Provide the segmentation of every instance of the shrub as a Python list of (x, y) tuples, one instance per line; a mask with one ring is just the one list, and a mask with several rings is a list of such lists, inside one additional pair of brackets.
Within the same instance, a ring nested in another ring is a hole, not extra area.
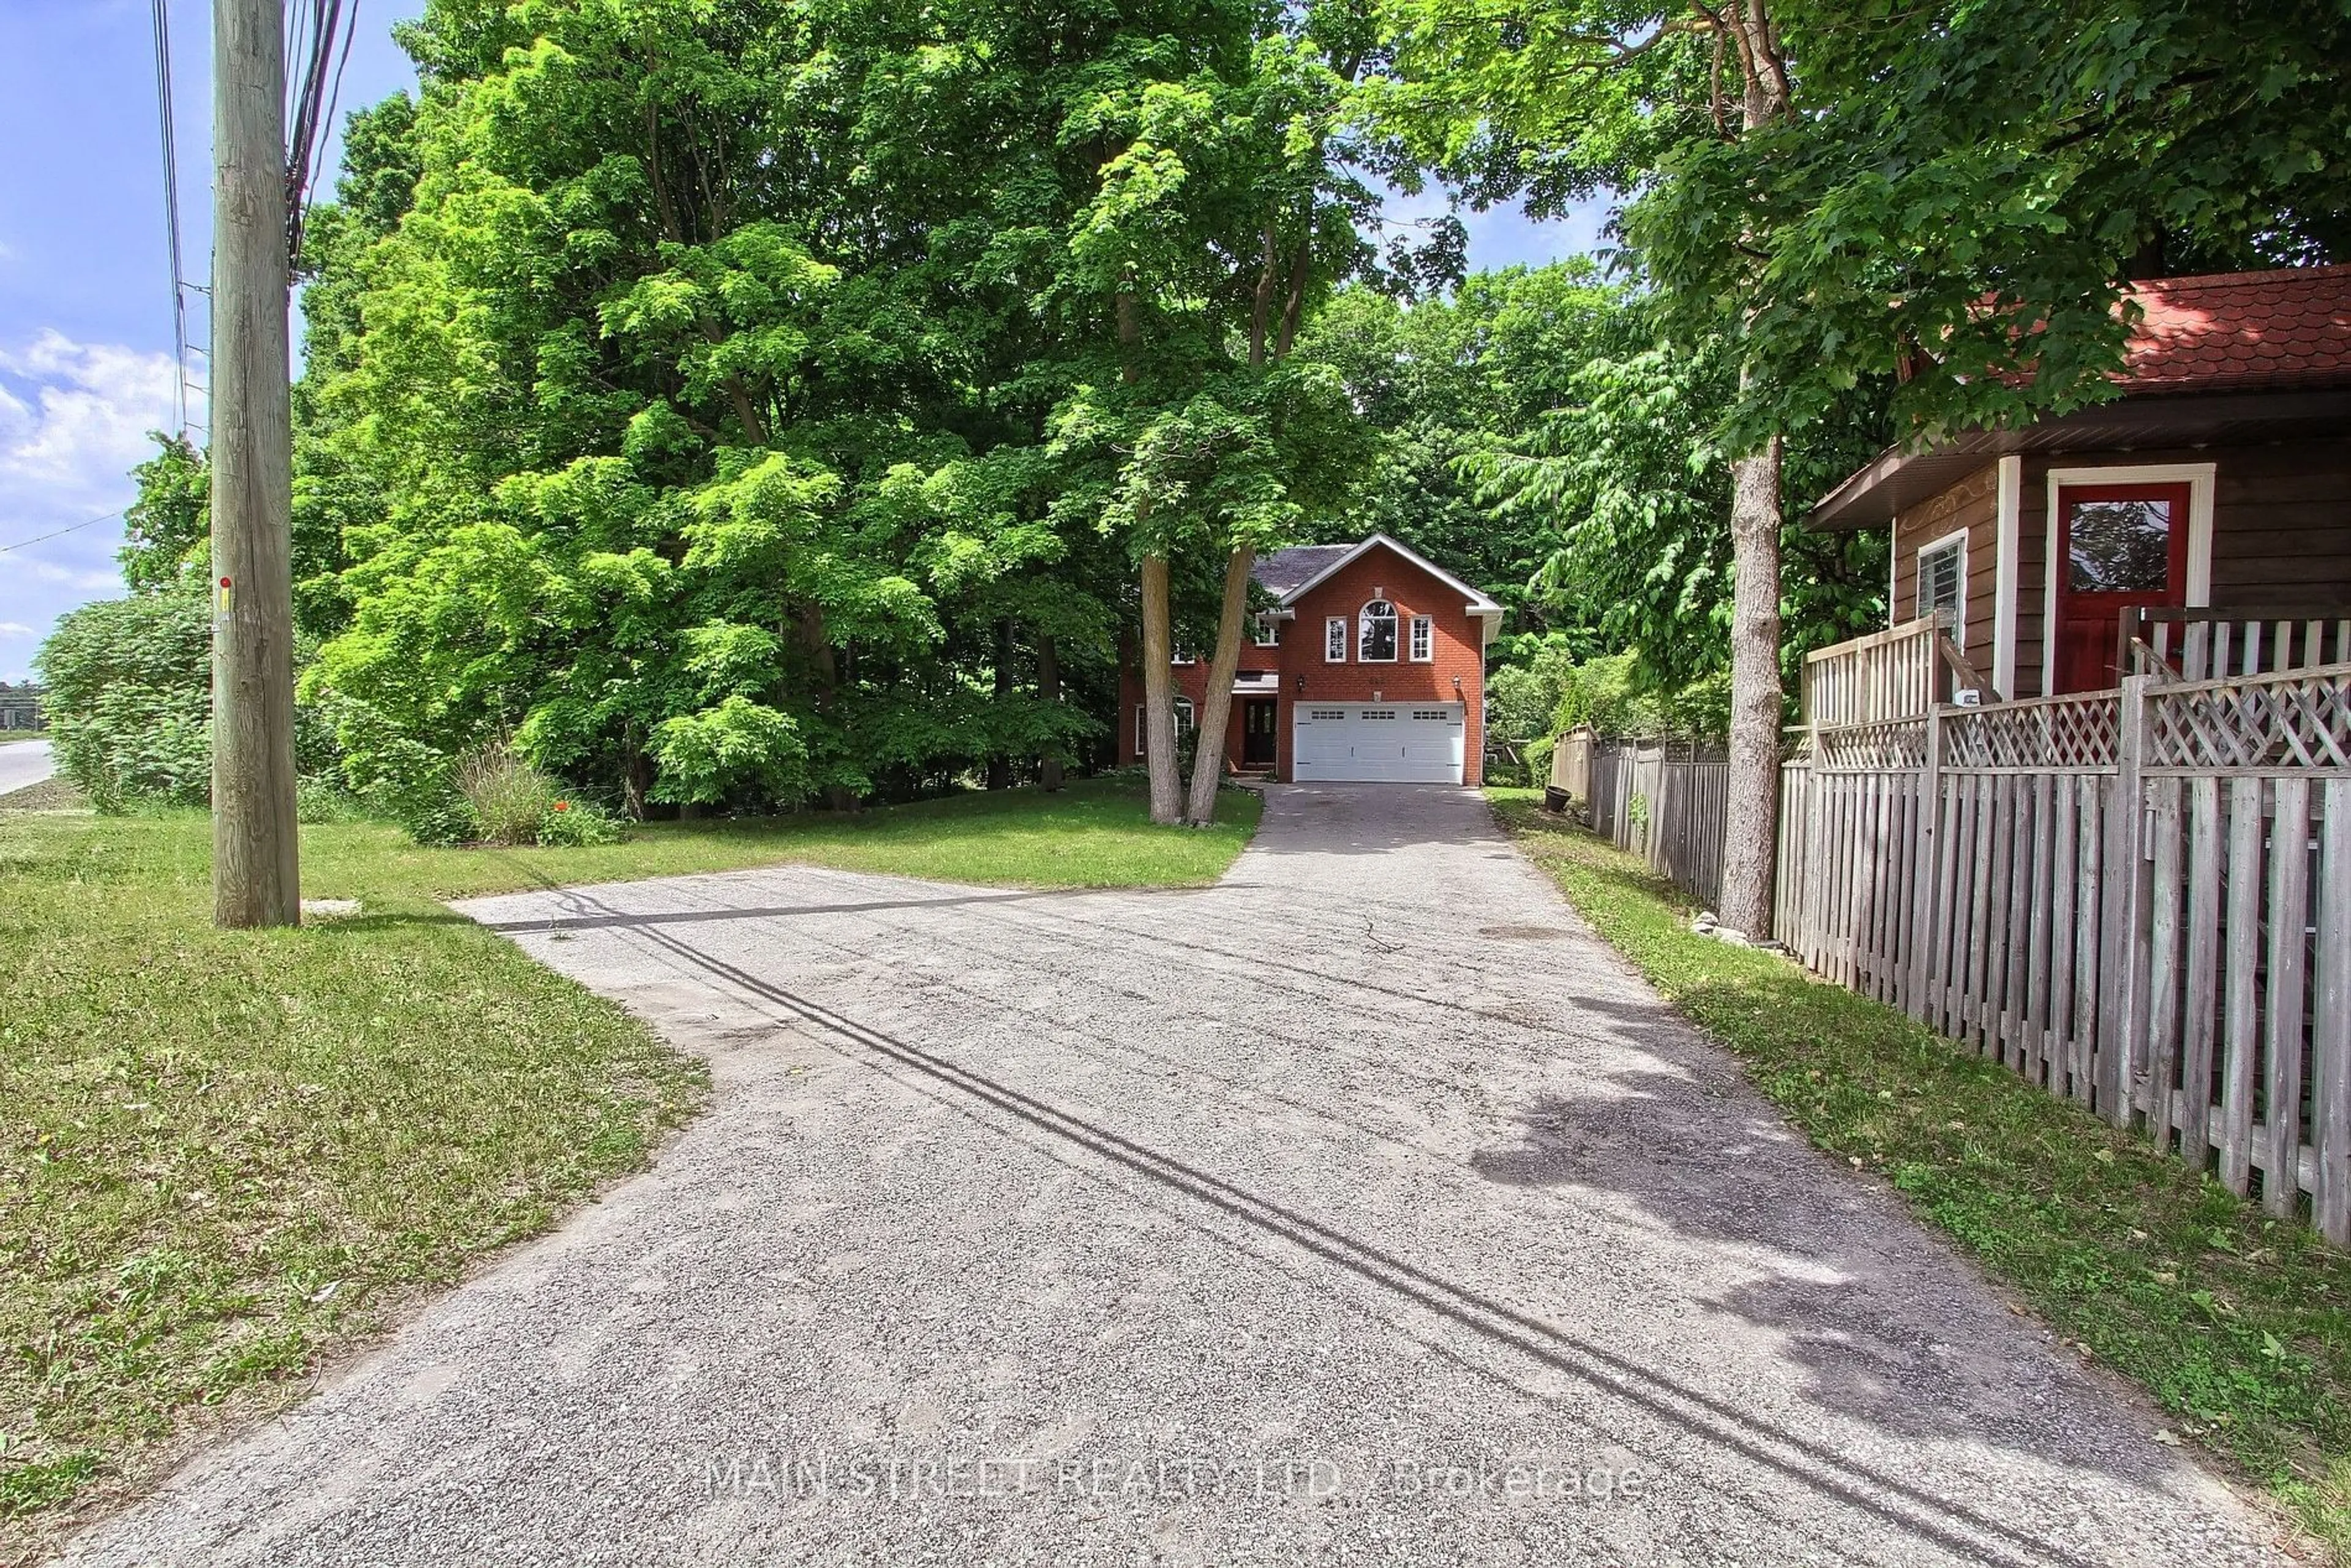
[(312, 775), (298, 778), (297, 789), (297, 813), (299, 823), (311, 824), (345, 822), (357, 820), (362, 815), (361, 803), (344, 788), (338, 778)]
[(590, 802), (569, 799), (559, 799), (552, 802), (538, 825), (537, 841), (544, 847), (581, 847), (618, 842), (623, 837), (622, 823), (599, 807)]
[(1608, 735), (1645, 735), (1660, 733), (1668, 727), (1663, 704), (1639, 683), (1635, 656), (1624, 653), (1594, 657), (1567, 670), (1554, 715), (1555, 727), (1562, 732), (1583, 725)]
[(558, 802), (569, 803), (560, 784), (523, 758), (508, 741), (490, 744), (468, 757), (456, 768), (455, 786), (470, 809), (480, 841), (498, 846), (538, 843), (543, 823), (555, 815)]
[(1567, 684), (1576, 669), (1563, 635), (1553, 633), (1541, 637), (1526, 633), (1511, 640), (1501, 662), (1490, 673), (1486, 684), (1488, 733), (1510, 740), (1524, 740), (1548, 734)]
[(1557, 742), (1557, 736), (1546, 736), (1526, 744), (1522, 754), (1527, 774), (1526, 784), (1533, 788), (1543, 788), (1549, 784), (1552, 759)]
[(120, 811), (138, 798), (199, 806), (210, 800), (210, 604), (201, 583), (86, 605), (65, 617), (37, 655), (36, 663), (48, 688), (47, 705), (59, 768), (103, 811)]
[(477, 832), (474, 812), (457, 785), (457, 758), (401, 732), (389, 717), (372, 706), (327, 689), (308, 692), (329, 720), (342, 753), (340, 769), (350, 789), (368, 809), (401, 825), (418, 843), (443, 844), (467, 841)]
[(665, 720), (654, 729), (653, 749), (658, 769), (653, 799), (684, 804), (717, 804), (735, 789), (755, 789), (777, 799), (803, 797), (814, 782), (808, 769), (809, 752), (798, 724), (789, 715), (731, 694), (715, 707)]

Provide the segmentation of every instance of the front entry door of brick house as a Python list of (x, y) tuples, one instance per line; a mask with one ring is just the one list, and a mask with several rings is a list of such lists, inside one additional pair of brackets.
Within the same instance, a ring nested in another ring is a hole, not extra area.
[(2126, 672), (2116, 667), (2119, 617), (2128, 609), (2183, 605), (2186, 597), (2189, 488), (2186, 484), (2065, 486), (2058, 492), (2056, 694), (2113, 688)]
[(1270, 768), (1276, 764), (1278, 700), (1270, 698), (1249, 698), (1243, 702), (1243, 739), (1241, 763), (1245, 768)]

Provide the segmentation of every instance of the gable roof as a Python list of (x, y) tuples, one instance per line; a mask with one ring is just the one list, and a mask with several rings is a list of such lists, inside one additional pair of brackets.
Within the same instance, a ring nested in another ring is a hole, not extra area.
[(2336, 431), (2351, 419), (2351, 265), (2142, 280), (2125, 294), (2142, 312), (2126, 346), (2124, 368), (2113, 374), (2121, 399), (2019, 427), (1969, 430), (1921, 452), (1892, 446), (1849, 476), (1813, 508), (1807, 520), (1814, 527), (1839, 530), (1883, 523), (1972, 474), (1997, 456), (2024, 452), (2227, 444)]
[(1471, 615), (1499, 618), (1505, 612), (1499, 602), (1388, 536), (1377, 532), (1356, 544), (1300, 547), (1275, 551), (1260, 560), (1253, 572), (1254, 580), (1277, 594), (1280, 604), (1291, 604), (1349, 564), (1375, 549), (1384, 548), (1461, 593), (1467, 601), (1465, 607)]

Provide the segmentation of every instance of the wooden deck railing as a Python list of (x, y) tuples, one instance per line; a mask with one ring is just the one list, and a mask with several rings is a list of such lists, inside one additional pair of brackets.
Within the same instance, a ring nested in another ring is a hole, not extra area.
[(2125, 611), (2118, 620), (2116, 668), (2133, 674), (2164, 674), (2187, 682), (2249, 676), (2351, 661), (2351, 608), (2214, 606), (2195, 608), (2157, 607)]
[(1803, 670), (1800, 702), (1804, 724), (1813, 728), (1908, 717), (1925, 713), (1938, 696), (1936, 640), (1948, 631), (1945, 619), (1938, 614), (1808, 653)]

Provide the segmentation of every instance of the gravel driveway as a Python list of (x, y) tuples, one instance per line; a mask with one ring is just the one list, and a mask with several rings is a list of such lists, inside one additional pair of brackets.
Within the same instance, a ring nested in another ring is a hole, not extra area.
[(432, 1306), (389, 1345), (279, 1423), (219, 1451), (81, 1546), (87, 1562), (200, 1564), (1376, 1563), (2231, 1563), (2280, 1562), (2267, 1521), (2155, 1437), (2150, 1416), (2051, 1344), (1876, 1186), (1820, 1157), (1573, 916), (1465, 790), (1355, 786), (1274, 789), (1258, 841), (1217, 889), (1194, 893), (1019, 894), (797, 867), (476, 901), (466, 911), (713, 1059), (718, 1102), (642, 1177)]

